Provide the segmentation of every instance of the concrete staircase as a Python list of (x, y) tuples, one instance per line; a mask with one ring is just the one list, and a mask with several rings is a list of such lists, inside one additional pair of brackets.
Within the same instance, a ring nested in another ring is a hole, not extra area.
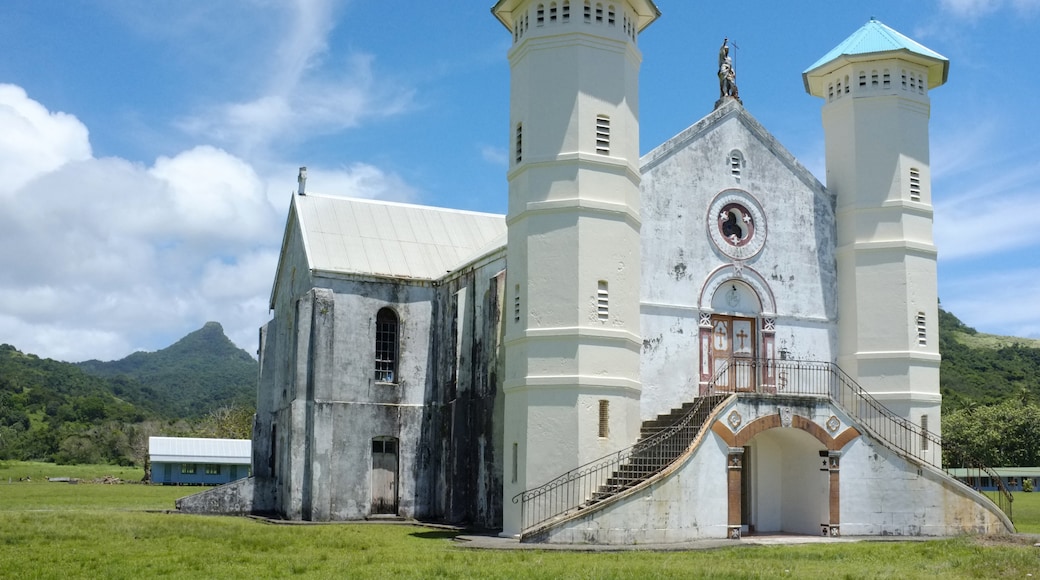
[(669, 466), (685, 452), (709, 415), (729, 395), (714, 395), (696, 399), (644, 423), (641, 428), (641, 434), (628, 461), (620, 465), (581, 507), (587, 508), (619, 494), (649, 479)]

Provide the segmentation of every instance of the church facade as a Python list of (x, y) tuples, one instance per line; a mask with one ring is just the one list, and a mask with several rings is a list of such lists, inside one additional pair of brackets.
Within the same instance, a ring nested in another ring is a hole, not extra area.
[(302, 178), (290, 208), (270, 304), (274, 318), (262, 328), (252, 479), (180, 501), (186, 511), (252, 511), (317, 522), (390, 516), (467, 523), (528, 541), (613, 544), (681, 541), (757, 533), (937, 535), (1014, 529), (1001, 507), (942, 471), (936, 281), (928, 150), (929, 92), (946, 81), (947, 59), (873, 19), (803, 73), (806, 91), (823, 100), (828, 182), (822, 185), (740, 103), (726, 45), (720, 51), (720, 98), (713, 112), (640, 158), (638, 110), (639, 33), (661, 15), (651, 0), (579, 1), (500, 0), (491, 11), (513, 36), (508, 212), (506, 216), (311, 194)]

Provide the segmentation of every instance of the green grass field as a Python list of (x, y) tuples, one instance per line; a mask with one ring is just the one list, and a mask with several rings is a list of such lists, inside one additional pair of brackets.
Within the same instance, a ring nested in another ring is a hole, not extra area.
[[(672, 577), (717, 578), (979, 578), (1040, 576), (1040, 548), (1032, 547), (1033, 539), (1019, 537), (996, 539), (966, 537), (931, 541), (842, 543), (780, 546), (743, 546), (705, 551), (584, 553), (530, 550), (516, 551), (470, 551), (453, 542), (454, 532), (417, 526), (365, 524), (309, 525), (274, 525), (247, 518), (194, 516), (166, 513), (176, 498), (198, 490), (190, 487), (48, 483), (45, 479), (50, 469), (71, 470), (46, 464), (0, 463), (0, 578), (269, 578), (293, 576), (311, 578), (668, 578)], [(1040, 494), (1016, 494), (1015, 509), (1020, 528), (1040, 529)], [(80, 467), (84, 479), (114, 474), (111, 468)], [(32, 483), (17, 483), (18, 471), (40, 469)]]

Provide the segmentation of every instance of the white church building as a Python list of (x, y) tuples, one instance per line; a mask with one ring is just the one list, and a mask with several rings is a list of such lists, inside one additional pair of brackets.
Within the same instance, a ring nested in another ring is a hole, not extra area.
[(720, 53), (720, 100), (706, 117), (639, 157), (639, 34), (661, 15), (652, 0), (500, 0), (491, 10), (512, 36), (507, 215), (500, 215), (316, 194), (306, 190), (304, 174), (290, 208), (270, 301), (273, 317), (261, 330), (259, 383), (251, 478), (178, 501), (180, 510), (267, 513), (293, 520), (330, 521), (396, 517), (464, 523), (534, 542), (623, 544), (673, 542), (779, 532), (819, 535), (942, 535), (1013, 531), (1009, 500), (999, 493), (999, 505), (944, 472), (942, 462), (936, 273), (928, 129), (931, 91), (946, 82), (949, 60), (873, 19), (801, 73), (807, 93), (822, 100), (828, 183), (822, 184), (752, 117), (738, 98), (725, 45)]

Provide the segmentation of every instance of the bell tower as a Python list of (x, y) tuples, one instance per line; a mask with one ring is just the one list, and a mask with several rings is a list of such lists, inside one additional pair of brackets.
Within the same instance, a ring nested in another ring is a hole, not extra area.
[(520, 506), (511, 501), (516, 494), (544, 483), (584, 463), (635, 443), (640, 425), (640, 202), (638, 82), (641, 55), (637, 47), (638, 34), (660, 15), (652, 0), (500, 0), (491, 11), (514, 37), (509, 56), (511, 79), (507, 278), (505, 325), (504, 535), (517, 535), (522, 529)]
[(933, 240), (933, 211), (929, 161), (930, 91), (947, 81), (949, 60), (872, 18), (868, 23), (802, 73), (807, 92), (825, 100), (822, 112), (826, 144), (827, 188), (837, 195), (838, 364), (876, 399), (910, 421), (937, 433), (940, 426), (940, 410), (936, 250)]

